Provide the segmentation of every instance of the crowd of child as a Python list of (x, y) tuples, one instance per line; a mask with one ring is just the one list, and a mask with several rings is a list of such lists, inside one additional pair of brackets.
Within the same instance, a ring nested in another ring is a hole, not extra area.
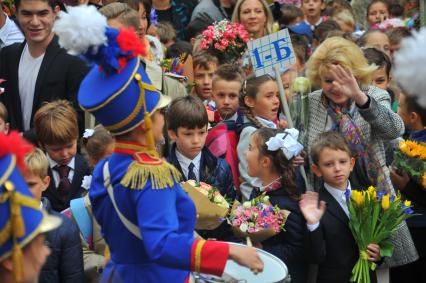
[[(104, 3), (99, 10), (106, 18), (110, 27), (119, 28), (133, 27), (142, 43), (147, 47), (147, 53), (140, 61), (154, 87), (171, 99), (167, 106), (152, 111), (152, 129), (158, 153), (180, 173), (180, 181), (194, 180), (212, 185), (230, 200), (248, 201), (263, 193), (269, 196), (270, 203), (290, 212), (284, 231), (256, 245), (281, 259), (287, 265), (292, 282), (348, 282), (360, 251), (348, 226), (349, 217), (347, 199), (353, 189), (366, 189), (371, 185), (382, 191), (411, 200), (418, 215), (398, 227), (390, 238), (395, 251), (391, 258), (380, 257), (380, 245), (371, 242), (367, 249), (368, 260), (377, 264), (382, 276), (371, 270), (372, 282), (426, 282), (426, 190), (406, 173), (392, 167), (393, 155), (402, 137), (426, 144), (426, 110), (392, 76), (395, 61), (404, 38), (411, 38), (416, 18), (410, 1), (374, 0), (370, 1), (320, 0), (271, 1), (257, 0), (217, 1), (208, 0), (190, 1), (123, 0)], [(115, 133), (100, 124), (81, 130), (73, 101), (51, 99), (34, 112), (31, 118), (32, 128), (24, 133), (38, 148), (24, 158), (28, 170), (23, 176), (33, 196), (47, 212), (63, 219), (60, 228), (46, 233), (47, 246), (52, 250), (40, 272), (39, 282), (98, 282), (108, 261), (110, 252), (103, 235), (113, 228), (100, 227), (93, 214), (89, 196), (92, 171), (103, 171), (97, 164), (110, 157), (137, 148), (132, 143), (138, 134), (136, 128), (125, 134)], [(304, 131), (303, 150), (290, 155), (285, 141), (287, 136), (293, 136), (297, 129), (288, 129), (288, 118), (284, 113), (275, 74), (255, 76), (250, 63), (238, 59), (234, 65), (221, 62), (216, 54), (200, 48), (201, 34), (208, 26), (223, 19), (242, 24), (253, 40), (283, 28), (288, 28), (297, 63), (280, 72), (288, 104), (295, 94), (292, 85), (296, 77), (308, 77), (313, 89), (308, 98), (308, 124)], [(217, 229), (196, 231), (202, 238), (236, 242), (241, 241), (232, 233), (230, 224), (224, 221)], [(0, 94), (0, 132), (6, 136), (16, 129), (9, 122), (8, 114), (15, 109), (8, 109)], [(270, 147), (268, 142), (281, 135), (284, 142), (278, 149)], [(31, 12), (17, 8), (17, 23)], [(0, 279), (6, 269), (0, 253)], [(307, 179), (300, 172), (300, 166), (307, 170)], [(176, 63), (165, 66), (166, 59)], [(89, 5), (103, 4), (89, 0)], [(20, 0), (45, 2), (49, 0)], [(389, 268), (389, 280), (385, 274)]]

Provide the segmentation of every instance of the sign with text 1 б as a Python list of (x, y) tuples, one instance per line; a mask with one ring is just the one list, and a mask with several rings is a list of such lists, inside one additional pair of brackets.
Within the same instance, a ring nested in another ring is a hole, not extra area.
[(260, 76), (266, 74), (273, 73), (276, 65), (287, 68), (291, 65), (296, 63), (295, 55), (292, 46), (289, 34), (287, 29), (284, 29), (277, 32), (255, 40), (248, 42), (248, 48), (251, 60), (256, 76)]

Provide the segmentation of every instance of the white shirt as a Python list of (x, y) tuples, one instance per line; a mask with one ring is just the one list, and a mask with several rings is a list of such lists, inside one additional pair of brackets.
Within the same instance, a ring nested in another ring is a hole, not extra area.
[(5, 21), (4, 25), (0, 28), (0, 36), (1, 44), (0, 48), (11, 45), (14, 43), (20, 43), (24, 41), (24, 36), (13, 20), (9, 19), (9, 18), (6, 14), (5, 17)]
[(308, 25), (309, 25), (312, 31), (314, 31), (317, 26), (323, 22), (323, 18), (321, 16), (320, 18), (317, 23), (316, 23), (313, 25), (309, 23), (305, 18), (304, 22)]
[(32, 112), (34, 98), (35, 86), (40, 67), (44, 58), (44, 54), (43, 54), (37, 58), (33, 58), (30, 53), (28, 48), (28, 44), (26, 44), (20, 58), (18, 72), (19, 92), (21, 103), (21, 108), (23, 120), (24, 130), (29, 130)]
[(276, 129), (277, 127), (275, 123), (267, 119), (261, 118), (263, 117), (256, 116), (256, 119), (264, 125), (269, 128), (271, 128)]
[[(59, 186), (60, 178), (59, 174), (56, 169), (55, 171), (54, 168), (54, 167), (59, 165), (57, 162), (50, 158), (50, 157), (47, 153), (46, 156), (49, 162), (49, 165), (51, 169), (53, 177), (53, 180), (55, 184), (55, 188), (57, 188)], [(70, 181), (71, 184), (74, 175), (75, 167), (75, 157), (73, 157), (71, 161), (67, 164), (70, 169), (68, 176), (68, 180)]]
[(176, 149), (176, 156), (184, 175), (186, 176), (186, 179), (188, 179), (188, 173), (189, 169), (188, 168), (191, 162), (192, 163), (194, 164), (194, 167), (193, 172), (197, 178), (196, 182), (200, 180), (200, 164), (202, 152), (201, 152), (193, 159), (192, 160), (188, 158), (183, 155)]
[[(344, 211), (347, 216), (349, 217), (349, 212), (346, 199), (345, 192), (348, 188), (351, 193), (351, 186), (349, 180), (348, 183), (347, 188), (343, 191), (339, 189), (337, 189), (325, 183), (324, 184), (325, 189), (329, 192), (338, 203)], [(318, 222), (314, 224), (307, 224), (308, 230), (312, 232), (312, 231), (316, 230), (319, 226), (319, 222)]]

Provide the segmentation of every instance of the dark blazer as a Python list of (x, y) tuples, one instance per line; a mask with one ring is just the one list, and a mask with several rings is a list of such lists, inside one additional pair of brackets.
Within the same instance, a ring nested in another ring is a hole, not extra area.
[[(35, 88), (30, 127), (33, 128), (33, 117), (36, 111), (41, 107), (44, 102), (60, 99), (65, 99), (72, 102), (78, 114), (78, 118), (80, 131), (84, 131), (84, 114), (78, 105), (76, 96), (79, 89), (80, 83), (90, 69), (85, 62), (78, 57), (70, 55), (62, 48), (58, 45), (58, 39), (55, 35), (47, 48), (37, 77)], [(0, 78), (7, 80), (1, 86), (5, 88), (5, 92), (0, 97), (0, 101), (4, 103), (9, 113), (9, 120), (11, 128), (20, 131), (24, 131), (23, 119), (19, 89), (18, 74), (19, 62), (26, 42), (21, 43), (17, 43), (2, 49), (0, 55)]]
[[(234, 200), (236, 197), (236, 190), (234, 189), (233, 176), (229, 165), (225, 159), (215, 157), (205, 146), (202, 150), (202, 154), (200, 164), (200, 180), (215, 187), (220, 191), (221, 195), (225, 196), (229, 199)], [(212, 238), (225, 241), (236, 241), (230, 229), (230, 227), (224, 220), (219, 227), (213, 230), (196, 230), (204, 239)], [(187, 180), (183, 172), (179, 162), (176, 156), (176, 144), (173, 144), (167, 161), (178, 169), (182, 176), (183, 181)]]
[[(314, 231), (306, 233), (305, 243), (307, 255), (307, 259), (312, 263), (319, 264), (317, 279), (317, 283), (340, 283), (349, 282), (352, 272), (353, 267), (358, 259), (359, 253), (358, 248), (349, 226), (349, 219), (339, 204), (329, 192), (323, 186), (319, 192), (319, 199), (326, 202), (327, 208), (322, 218), (321, 218), (319, 227)], [(377, 282), (375, 273), (370, 272), (372, 282)]]
[(280, 188), (280, 189), (266, 193), (269, 196), (271, 204), (280, 208), (290, 211), (290, 214), (284, 226), (285, 231), (282, 231), (277, 235), (266, 240), (261, 243), (264, 250), (280, 258), (287, 265), (291, 278), (291, 282), (296, 283), (306, 283), (307, 265), (304, 254), (304, 235), (306, 232), (306, 223), (302, 214), (299, 208), (298, 201), (288, 196), (284, 189)]
[(72, 220), (57, 212), (53, 211), (49, 202), (46, 198), (42, 198), (43, 207), (48, 213), (56, 216), (62, 218), (62, 223), (60, 227), (46, 233), (46, 240), (47, 244), (51, 250), (51, 253), (47, 259), (41, 271), (39, 278), (39, 283), (63, 283), (84, 282), (83, 253), (79, 231), (77, 225)]
[(58, 192), (54, 182), (51, 168), (49, 166), (49, 176), (51, 177), (51, 181), (49, 186), (47, 190), (43, 192), (43, 197), (46, 197), (50, 202), (54, 211), (60, 212), (69, 207), (70, 200), (82, 197), (84, 192), (87, 191), (81, 187), (82, 181), (84, 176), (91, 175), (90, 167), (87, 161), (80, 155), (76, 153), (75, 160), (75, 169), (73, 177), (71, 184), (70, 193), (66, 201), (62, 200)]

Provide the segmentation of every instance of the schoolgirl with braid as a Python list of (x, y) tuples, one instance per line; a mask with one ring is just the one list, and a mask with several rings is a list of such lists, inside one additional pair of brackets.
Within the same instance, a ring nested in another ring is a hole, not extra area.
[(252, 183), (254, 179), (247, 174), (247, 162), (245, 157), (245, 153), (248, 149), (251, 134), (258, 129), (263, 128), (278, 128), (274, 122), (277, 118), (280, 104), (278, 87), (276, 82), (270, 75), (263, 75), (265, 76), (251, 77), (244, 82), (240, 99), (240, 107), (244, 116), (244, 119), (239, 141), (237, 147), (237, 152), (239, 164), (240, 183), (240, 189), (243, 200), (248, 200), (253, 189)]
[(291, 278), (291, 282), (296, 283), (306, 282), (307, 266), (305, 261), (304, 246), (305, 229), (306, 225), (304, 218), (300, 211), (298, 203), (300, 196), (300, 192), (298, 184), (296, 181), (296, 169), (292, 164), (292, 159), (302, 152), (303, 147), (297, 140), (299, 132), (295, 129), (280, 130), (268, 128), (262, 128), (255, 131), (250, 137), (249, 147), (246, 152), (247, 168), (247, 173), (252, 177), (256, 178), (255, 184), (258, 189), (253, 190), (252, 197), (255, 197), (265, 193), (269, 198), (271, 204), (280, 208), (290, 211), (285, 223), (285, 231), (282, 231), (276, 235), (261, 242), (262, 249), (271, 253), (284, 261), (288, 268)]

